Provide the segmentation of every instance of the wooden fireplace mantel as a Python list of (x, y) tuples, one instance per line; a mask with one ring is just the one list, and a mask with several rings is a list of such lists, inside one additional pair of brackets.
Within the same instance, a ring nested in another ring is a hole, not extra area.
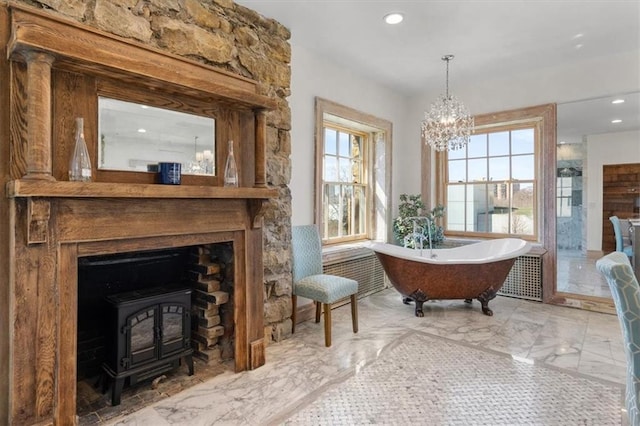
[[(10, 279), (4, 292), (0, 291), (0, 310), (6, 310), (0, 328), (0, 424), (76, 424), (77, 264), (80, 257), (95, 254), (230, 242), (234, 249), (234, 310), (235, 370), (240, 371), (259, 367), (265, 363), (262, 216), (269, 200), (278, 196), (279, 190), (266, 186), (266, 112), (277, 107), (277, 101), (259, 93), (258, 82), (138, 43), (24, 5), (0, 5), (0, 42), (7, 55), (0, 58), (0, 74), (11, 76), (0, 84), (0, 106), (0, 117), (10, 121), (11, 129), (0, 119), (0, 134), (8, 140), (0, 155), (6, 206), (0, 207), (0, 218), (4, 229), (1, 268)], [(168, 99), (190, 97), (222, 114), (215, 130), (240, 144), (241, 188), (225, 188), (219, 180), (210, 185), (158, 185), (121, 175), (110, 182), (108, 173), (91, 183), (66, 181), (69, 146), (62, 123), (73, 122), (73, 117), (86, 114), (86, 126), (98, 126), (94, 101), (103, 80), (124, 91), (133, 85), (151, 96), (158, 94)]]
[(267, 199), (277, 197), (278, 193), (276, 189), (262, 188), (238, 188), (186, 185), (131, 184), (96, 182), (86, 182), (50, 181), (43, 182), (38, 180), (18, 179), (7, 183), (6, 190), (6, 197), (11, 198), (42, 197), (63, 198), (138, 198), (189, 199)]

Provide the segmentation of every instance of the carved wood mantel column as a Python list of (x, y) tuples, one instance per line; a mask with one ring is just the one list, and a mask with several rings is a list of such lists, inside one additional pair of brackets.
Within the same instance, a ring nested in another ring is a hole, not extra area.
[(266, 114), (264, 109), (257, 109), (255, 113), (255, 180), (254, 187), (259, 188), (266, 188)]
[(27, 103), (28, 107), (27, 116), (28, 121), (27, 172), (23, 178), (27, 179), (50, 180), (55, 180), (52, 175), (51, 134), (51, 70), (54, 59), (53, 55), (38, 51), (24, 51), (23, 55), (27, 64), (28, 99)]

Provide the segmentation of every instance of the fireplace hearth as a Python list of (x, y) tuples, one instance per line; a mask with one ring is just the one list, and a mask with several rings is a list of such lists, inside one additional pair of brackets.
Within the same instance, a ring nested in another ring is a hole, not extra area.
[[(153, 387), (158, 380), (177, 381), (182, 387), (186, 382), (179, 375), (192, 375), (194, 371), (194, 356), (200, 360), (198, 371), (210, 376), (211, 367), (234, 358), (233, 290), (234, 286), (234, 248), (230, 241), (208, 244), (82, 257), (78, 259), (78, 384), (89, 403), (79, 403), (79, 413), (120, 405), (124, 389), (132, 387), (132, 392), (125, 392), (124, 399)], [(104, 397), (99, 396), (100, 389)]]
[(112, 315), (112, 309), (109, 298), (122, 293), (139, 292), (143, 294), (156, 287), (178, 287), (191, 288), (188, 275), (189, 247), (180, 248), (117, 253), (105, 255), (82, 257), (78, 259), (78, 355), (77, 368), (78, 380), (96, 377), (103, 373), (102, 365), (106, 360), (109, 349), (108, 340), (112, 334), (112, 323), (108, 320)]

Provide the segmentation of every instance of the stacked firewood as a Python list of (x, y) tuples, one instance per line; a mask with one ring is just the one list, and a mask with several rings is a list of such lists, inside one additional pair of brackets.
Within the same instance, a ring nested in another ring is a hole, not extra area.
[(218, 363), (221, 359), (221, 349), (219, 343), (219, 338), (224, 335), (225, 330), (221, 324), (220, 305), (227, 303), (229, 299), (229, 293), (221, 291), (221, 265), (211, 260), (210, 246), (200, 246), (195, 249), (192, 266), (192, 280), (194, 289), (192, 293), (192, 339), (194, 351), (194, 355), (208, 363)]

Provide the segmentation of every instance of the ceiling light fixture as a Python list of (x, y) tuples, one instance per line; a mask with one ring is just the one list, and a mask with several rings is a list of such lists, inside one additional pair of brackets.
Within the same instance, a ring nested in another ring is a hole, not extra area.
[(469, 143), (471, 132), (473, 131), (474, 121), (467, 108), (453, 96), (449, 94), (449, 63), (455, 56), (450, 54), (442, 57), (441, 59), (446, 62), (446, 91), (445, 95), (440, 95), (436, 101), (432, 104), (429, 111), (425, 113), (425, 118), (421, 125), (422, 135), (427, 143), (436, 151), (455, 150), (462, 148)]
[(146, 133), (146, 129), (142, 128), (138, 128), (140, 129), (136, 130), (140, 133)]
[(617, 124), (622, 122), (622, 120), (620, 119), (615, 119), (610, 122), (613, 124)]
[(618, 104), (623, 103), (626, 101), (623, 99), (616, 99), (611, 102), (613, 104)]
[(393, 12), (395, 13), (390, 13), (384, 16), (384, 21), (388, 24), (393, 25), (398, 24), (403, 21), (403, 16), (401, 13)]

